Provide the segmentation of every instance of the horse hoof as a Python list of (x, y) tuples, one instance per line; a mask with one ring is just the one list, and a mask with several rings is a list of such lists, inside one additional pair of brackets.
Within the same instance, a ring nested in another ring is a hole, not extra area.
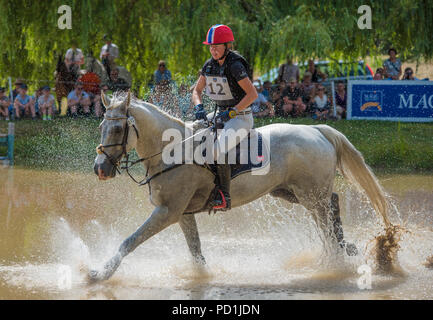
[(88, 283), (91, 284), (95, 283), (102, 280), (101, 273), (95, 270), (90, 270), (87, 276)]
[(194, 258), (194, 262), (198, 265), (204, 266), (205, 264), (206, 266), (206, 261), (204, 257), (201, 255), (199, 256)]
[(351, 243), (347, 243), (346, 246), (346, 252), (348, 256), (356, 256), (358, 255), (358, 251), (357, 247), (353, 244)]

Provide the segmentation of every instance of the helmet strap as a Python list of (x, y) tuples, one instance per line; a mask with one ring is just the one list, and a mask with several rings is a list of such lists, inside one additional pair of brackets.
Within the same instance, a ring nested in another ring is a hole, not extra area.
[(223, 57), (218, 58), (217, 61), (223, 60), (227, 55), (229, 53), (229, 49), (228, 48), (227, 43), (224, 43), (225, 47), (225, 50), (223, 55), (221, 56)]

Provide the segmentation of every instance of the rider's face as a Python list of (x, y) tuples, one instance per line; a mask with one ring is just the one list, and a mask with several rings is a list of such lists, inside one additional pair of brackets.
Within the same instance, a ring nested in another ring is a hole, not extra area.
[(214, 45), (210, 45), (210, 47), (209, 49), (212, 56), (215, 60), (219, 59), (224, 55), (225, 49), (225, 45), (223, 44), (216, 44)]

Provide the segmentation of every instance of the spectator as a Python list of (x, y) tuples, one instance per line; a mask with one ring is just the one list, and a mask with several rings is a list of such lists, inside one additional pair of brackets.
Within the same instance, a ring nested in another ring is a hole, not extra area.
[(16, 114), (16, 118), (17, 120), (26, 115), (31, 114), (32, 119), (35, 120), (36, 118), (35, 110), (34, 105), (34, 101), (27, 93), (28, 88), (26, 84), (21, 84), (18, 91), (19, 93), (16, 97), (14, 101), (14, 106)]
[(115, 61), (119, 56), (119, 50), (117, 46), (113, 42), (112, 44), (111, 38), (108, 34), (104, 34), (103, 40), (107, 43), (101, 48), (100, 57), (100, 58), (106, 70), (108, 76), (110, 77), (111, 75), (111, 70), (116, 67)]
[(307, 71), (309, 71), (312, 75), (312, 79), (310, 80), (314, 83), (318, 83), (323, 81), (327, 79), (327, 74), (326, 74), (322, 72), (321, 71), (319, 67), (314, 61), (315, 60), (310, 59), (308, 62), (308, 66)]
[(313, 102), (315, 94), (315, 86), (312, 82), (311, 80), (312, 78), (312, 74), (308, 71), (304, 73), (303, 81), (300, 85), (301, 95), (303, 103), (307, 106), (306, 107), (307, 111), (311, 109)]
[(282, 108), (283, 114), (286, 118), (290, 114), (295, 117), (302, 115), (306, 110), (306, 105), (303, 103), (301, 95), (301, 90), (297, 87), (297, 83), (295, 78), (291, 78), (289, 81), (289, 86), (284, 90), (283, 95), (283, 104)]
[(75, 86), (75, 89), (68, 94), (67, 100), (68, 108), (70, 109), (71, 115), (74, 119), (78, 116), (78, 112), (81, 108), (84, 114), (84, 115), (89, 116), (90, 114), (90, 109), (91, 101), (89, 96), (83, 89), (83, 83), (79, 82), (77, 82)]
[(265, 96), (268, 101), (271, 101), (272, 91), (272, 85), (270, 81), (265, 81), (263, 85), (263, 89), (261, 93)]
[(295, 78), (299, 83), (300, 75), (298, 66), (294, 65), (292, 57), (289, 55), (287, 55), (287, 63), (280, 66), (278, 73), (278, 82), (283, 81), (287, 82), (288, 83), (291, 78)]
[(326, 80), (327, 76), (325, 73), (321, 72), (319, 68), (315, 66), (314, 60), (310, 59), (308, 62), (308, 67), (307, 71), (311, 73), (311, 81), (314, 83), (318, 83), (322, 81)]
[(272, 94), (272, 101), (275, 107), (275, 112), (277, 116), (283, 116), (282, 105), (283, 107), (283, 93), (286, 87), (286, 82), (284, 81), (280, 81), (278, 86), (274, 91)]
[(65, 63), (69, 71), (71, 71), (77, 74), (78, 75), (80, 68), (81, 65), (84, 64), (84, 56), (81, 49), (77, 48), (77, 43), (74, 39), (71, 43), (71, 48), (66, 51), (65, 58)]
[(9, 119), (9, 109), (8, 109), (10, 104), (9, 99), (5, 94), (6, 90), (6, 88), (2, 87), (0, 87), (0, 116), (3, 116), (7, 122)]
[(158, 68), (154, 73), (154, 81), (155, 85), (164, 85), (169, 84), (172, 78), (171, 72), (167, 69), (166, 70), (166, 65), (165, 61), (161, 60), (160, 62), (159, 60)]
[(109, 88), (113, 93), (119, 91), (128, 91), (130, 87), (128, 83), (123, 78), (119, 78), (119, 71), (117, 67), (115, 67), (115, 68), (111, 70), (111, 77), (110, 75), (111, 80), (107, 83)]
[(50, 93), (50, 87), (45, 85), (42, 89), (42, 95), (39, 97), (38, 102), (39, 107), (41, 116), (42, 115), (42, 120), (52, 120), (53, 112), (55, 108), (55, 101), (54, 97)]
[(317, 93), (314, 99), (313, 108), (312, 107), (313, 114), (312, 118), (315, 119), (323, 120), (329, 118), (330, 102), (325, 92), (325, 89), (323, 85), (319, 85), (317, 89)]
[(253, 113), (253, 117), (257, 118), (266, 117), (273, 117), (275, 114), (274, 110), (272, 105), (263, 94), (263, 87), (257, 84), (256, 88), (258, 95), (257, 99), (251, 104), (251, 108)]
[(24, 83), (22, 79), (17, 79), (14, 84), (15, 85), (15, 89), (14, 87), (12, 94), (13, 94), (13, 99), (14, 101), (16, 97), (19, 93), (19, 90), (22, 84), (23, 85)]
[(337, 89), (335, 93), (336, 110), (338, 119), (345, 119), (346, 117), (347, 103), (347, 93), (345, 87), (345, 85), (343, 81), (339, 81), (337, 85)]
[(400, 59), (396, 58), (397, 52), (394, 48), (390, 48), (388, 52), (390, 58), (385, 61), (383, 65), (384, 69), (384, 77), (390, 80), (399, 80), (400, 77), (402, 73), (401, 67), (402, 63)]
[(407, 67), (404, 72), (404, 74), (402, 80), (421, 80), (417, 78), (414, 75), (413, 69), (409, 67)]
[(383, 80), (384, 78), (384, 72), (383, 68), (378, 68), (376, 71), (375, 76), (374, 74), (373, 80)]
[(40, 113), (38, 101), (39, 98), (42, 94), (42, 88), (39, 88), (35, 93), (34, 97), (33, 95), (31, 96), (34, 101), (35, 108), (35, 112), (38, 117), (41, 115)]

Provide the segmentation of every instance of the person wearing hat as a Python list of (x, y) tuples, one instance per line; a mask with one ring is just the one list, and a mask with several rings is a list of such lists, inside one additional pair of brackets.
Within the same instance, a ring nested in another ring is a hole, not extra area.
[(119, 50), (117, 46), (113, 42), (112, 44), (111, 38), (112, 37), (107, 34), (105, 34), (103, 38), (103, 39), (106, 43), (101, 49), (100, 55), (100, 59), (106, 69), (108, 77), (109, 77), (111, 81), (111, 70), (115, 68), (116, 64), (115, 63), (115, 59), (117, 59), (119, 55)]
[(3, 116), (8, 122), (9, 118), (9, 110), (8, 108), (10, 104), (9, 99), (5, 93), (6, 92), (6, 88), (2, 87), (0, 87), (0, 116)]
[(166, 68), (166, 63), (164, 60), (160, 60), (158, 64), (158, 68), (154, 73), (154, 81), (155, 85), (164, 85), (169, 84), (172, 78), (171, 72)]
[(90, 109), (91, 101), (89, 95), (84, 90), (83, 83), (78, 81), (75, 86), (75, 89), (69, 93), (67, 98), (68, 108), (70, 108), (71, 115), (73, 118), (77, 118), (78, 114), (77, 113), (80, 108), (82, 108), (82, 110), (85, 116), (90, 116)]
[(392, 48), (388, 49), (389, 59), (386, 60), (383, 65), (385, 74), (384, 75), (386, 79), (393, 80), (399, 80), (399, 79), (402, 74), (402, 64), (401, 60), (396, 57), (397, 53), (396, 49)]
[(16, 78), (15, 84), (14, 82), (15, 87), (12, 92), (13, 97), (12, 98), (14, 101), (16, 97), (19, 94), (19, 90), (21, 85), (24, 84), (23, 80), (18, 78), (17, 80)]
[(84, 56), (81, 49), (77, 48), (77, 43), (74, 39), (71, 43), (71, 48), (68, 49), (65, 55), (65, 63), (69, 71), (70, 71), (74, 72), (78, 74), (81, 65), (84, 64)]
[(53, 115), (53, 111), (55, 108), (55, 101), (54, 97), (50, 92), (50, 87), (45, 85), (42, 89), (42, 95), (39, 97), (38, 102), (39, 107), (40, 111), (43, 120), (52, 120)]
[[(226, 25), (218, 24), (212, 26), (207, 33), (206, 39), (203, 44), (208, 45), (211, 56), (205, 63), (192, 94), (192, 99), (196, 120), (206, 120), (215, 116), (215, 120), (223, 126), (223, 130), (218, 130), (219, 134), (214, 145), (214, 158), (217, 169), (218, 182), (216, 196), (212, 204), (213, 210), (231, 210), (230, 186), (231, 176), (231, 165), (227, 163), (227, 153), (237, 146), (237, 139), (233, 139), (234, 134), (241, 141), (247, 137), (254, 124), (253, 116), (250, 106), (259, 96), (252, 82), (252, 71), (247, 61), (238, 53), (233, 50), (234, 35), (231, 29)], [(202, 94), (205, 88), (205, 93), (216, 105), (218, 109), (217, 115), (207, 114), (202, 103)], [(224, 143), (227, 138), (229, 143)]]
[(30, 113), (33, 120), (37, 119), (36, 118), (35, 108), (34, 105), (34, 101), (27, 93), (28, 88), (26, 84), (22, 84), (19, 88), (19, 93), (16, 97), (14, 101), (14, 106), (16, 113), (16, 118), (17, 120)]

